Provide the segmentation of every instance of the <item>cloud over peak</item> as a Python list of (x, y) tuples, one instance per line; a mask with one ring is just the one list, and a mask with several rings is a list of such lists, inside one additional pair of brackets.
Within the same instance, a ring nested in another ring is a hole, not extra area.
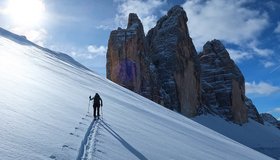
[(249, 53), (245, 51), (243, 51), (232, 49), (227, 49), (230, 55), (231, 59), (232, 59), (236, 62), (238, 63), (245, 60), (253, 58), (252, 54)]
[(127, 24), (127, 21), (129, 13), (136, 13), (141, 20), (143, 24), (144, 30), (146, 32), (155, 25), (158, 18), (156, 12), (160, 7), (167, 3), (167, 0), (145, 0), (147, 1), (139, 0), (115, 0), (115, 2), (119, 3), (118, 6), (117, 10), (117, 14), (115, 18), (115, 21), (116, 25), (121, 27), (125, 28)]
[(223, 0), (210, 0), (206, 1), (198, 0), (188, 0), (182, 5), (185, 10), (190, 18), (188, 24), (190, 29), (190, 33), (196, 45), (199, 49), (207, 41), (215, 38), (231, 43), (239, 45), (243, 45), (243, 43), (249, 41), (254, 40), (257, 36), (268, 24), (268, 17), (266, 13), (261, 13), (260, 11), (245, 7), (247, 3), (252, 1), (240, 0), (233, 1)]

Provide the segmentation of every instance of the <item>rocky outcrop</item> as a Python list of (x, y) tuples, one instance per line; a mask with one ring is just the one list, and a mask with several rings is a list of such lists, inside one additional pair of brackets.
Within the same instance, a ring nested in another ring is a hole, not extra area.
[(136, 14), (130, 14), (127, 28), (113, 31), (111, 33), (108, 45), (107, 58), (107, 78), (135, 92), (145, 96), (158, 103), (170, 109), (181, 113), (187, 116), (195, 116), (197, 113), (197, 109), (200, 103), (200, 84), (199, 63), (196, 51), (188, 32), (188, 28), (186, 23), (188, 19), (185, 12), (182, 7), (176, 6), (168, 11), (167, 15), (162, 17), (154, 28), (149, 31), (146, 37), (144, 35), (143, 27)]
[(261, 123), (262, 124), (264, 123), (263, 119), (257, 110), (251, 99), (250, 99), (246, 97), (245, 98), (245, 105), (247, 109), (248, 117), (249, 118), (256, 121), (257, 122)]
[(191, 38), (190, 39), (187, 23), (187, 17), (185, 11), (179, 6), (175, 6), (168, 11), (167, 15), (163, 16), (157, 23), (157, 25), (149, 31), (147, 35), (148, 48), (153, 63), (157, 71), (158, 83), (156, 84), (160, 90), (160, 96), (162, 99), (162, 105), (188, 116), (195, 116), (200, 102), (200, 85), (199, 62), (197, 58), (197, 54)]
[(260, 114), (264, 122), (266, 122), (278, 128), (279, 130), (280, 128), (280, 121), (279, 121), (274, 117), (270, 114), (268, 113), (264, 113)]
[(244, 78), (240, 70), (230, 58), (229, 54), (221, 42), (217, 40), (213, 40), (205, 44), (203, 48), (203, 52), (199, 54), (200, 63), (201, 63), (202, 96), (203, 104), (212, 112), (216, 114), (225, 116), (228, 119), (240, 124), (247, 122), (248, 118), (247, 113), (247, 109), (245, 105), (245, 93)]
[(245, 88), (244, 79), (243, 75), (237, 66), (234, 62), (230, 57), (229, 54), (223, 45), (219, 40), (214, 40), (208, 42), (204, 45), (203, 50), (199, 55), (200, 62), (201, 64), (202, 104), (206, 107), (209, 112), (225, 117), (227, 119), (236, 123), (242, 124), (247, 122), (249, 117), (250, 118), (262, 124), (264, 123), (256, 108), (250, 99), (245, 96)]
[(150, 81), (149, 67), (150, 63), (145, 56), (147, 48), (145, 41), (145, 36), (142, 24), (137, 15), (132, 13), (129, 16), (127, 28), (125, 29), (118, 28), (118, 29), (111, 32), (110, 38), (108, 43), (107, 60), (106, 68), (107, 70), (107, 78), (135, 92), (143, 95), (146, 97), (151, 98)]
[(256, 108), (250, 99), (245, 96), (245, 84), (243, 75), (237, 66), (234, 62), (230, 57), (229, 54), (223, 45), (219, 40), (214, 40), (206, 43), (203, 48), (203, 52), (198, 55), (200, 60), (201, 68), (201, 72), (202, 104), (207, 108), (208, 112), (216, 114), (225, 117), (226, 119), (234, 122), (240, 124), (246, 123), (249, 117), (250, 118), (262, 124), (264, 123)]

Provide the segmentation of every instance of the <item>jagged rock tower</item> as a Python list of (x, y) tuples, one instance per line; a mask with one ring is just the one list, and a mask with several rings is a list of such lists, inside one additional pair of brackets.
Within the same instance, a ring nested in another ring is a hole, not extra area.
[(118, 29), (111, 32), (110, 38), (108, 43), (107, 60), (107, 67), (106, 65), (107, 73), (107, 78), (135, 92), (143, 95), (148, 98), (151, 98), (150, 79), (149, 71), (148, 67), (150, 62), (146, 59), (146, 55), (147, 47), (145, 41), (145, 36), (142, 24), (137, 15), (132, 13), (129, 16), (127, 28), (125, 29), (118, 28)]
[(186, 22), (188, 21), (185, 11), (179, 6), (175, 6), (168, 11), (167, 15), (162, 17), (154, 28), (149, 31), (146, 37), (144, 35), (143, 27), (136, 14), (130, 14), (129, 17), (127, 29), (119, 29), (111, 32), (111, 33), (108, 45), (107, 58), (107, 78), (133, 91), (151, 99), (152, 100), (170, 109), (181, 113), (187, 116), (195, 116), (197, 113), (197, 109), (200, 104), (200, 86), (199, 63), (196, 51), (189, 34)]
[(249, 117), (261, 123), (263, 123), (261, 118), (255, 107), (250, 99), (245, 96), (245, 84), (243, 75), (239, 69), (234, 62), (230, 57), (229, 54), (223, 45), (219, 40), (213, 40), (206, 43), (203, 47), (203, 51), (199, 55), (201, 67), (202, 95), (202, 102), (208, 109), (208, 111), (225, 117), (227, 119), (232, 121), (236, 123), (242, 124), (247, 122)]
[(167, 14), (160, 19), (155, 27), (149, 31), (146, 38), (148, 43), (150, 56), (157, 71), (158, 82), (157, 84), (159, 89), (160, 97), (163, 97), (162, 101), (164, 106), (188, 116), (195, 116), (197, 113), (197, 109), (200, 103), (200, 83), (199, 62), (197, 58), (197, 54), (191, 38), (190, 39), (187, 23), (188, 19), (184, 10), (179, 6), (175, 6), (169, 10)]

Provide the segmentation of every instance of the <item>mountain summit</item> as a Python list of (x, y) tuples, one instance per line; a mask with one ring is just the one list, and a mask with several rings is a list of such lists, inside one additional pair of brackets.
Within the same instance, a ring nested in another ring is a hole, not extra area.
[(187, 116), (196, 116), (200, 105), (200, 81), (199, 64), (197, 54), (191, 39), (189, 36), (188, 28), (186, 23), (188, 19), (185, 12), (181, 6), (175, 6), (168, 11), (167, 15), (163, 17), (158, 21), (156, 26), (148, 32), (147, 36), (145, 37), (141, 22), (135, 14), (130, 14), (128, 20), (128, 25), (127, 29), (119, 29), (111, 32), (108, 46), (107, 59), (107, 78), (125, 87), (150, 99), (172, 110), (174, 110)]

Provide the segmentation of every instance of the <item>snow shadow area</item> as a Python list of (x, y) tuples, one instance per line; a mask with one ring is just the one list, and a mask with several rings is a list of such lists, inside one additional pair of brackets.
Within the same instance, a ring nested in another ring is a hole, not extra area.
[(103, 120), (99, 121), (102, 122), (99, 124), (115, 138), (127, 149), (134, 155), (139, 159), (144, 160), (148, 160), (144, 155), (131, 145), (126, 141), (117, 133), (105, 122)]

